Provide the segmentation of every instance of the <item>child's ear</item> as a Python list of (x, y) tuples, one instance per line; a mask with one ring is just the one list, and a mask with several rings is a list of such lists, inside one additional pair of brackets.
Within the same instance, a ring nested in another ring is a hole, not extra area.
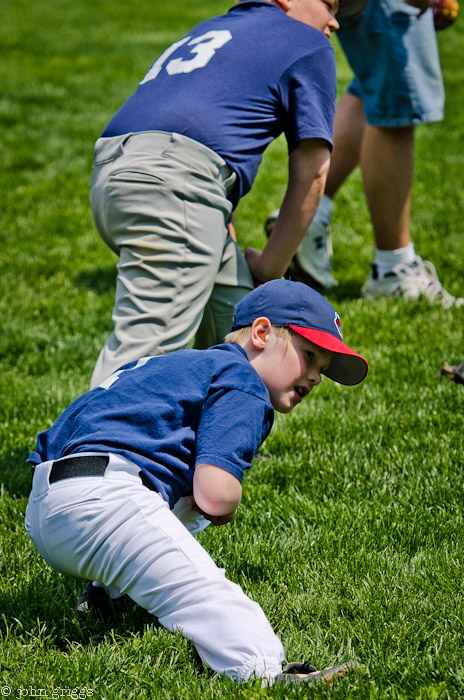
[(286, 12), (288, 12), (290, 9), (292, 2), (292, 0), (276, 0), (277, 4)]
[(251, 343), (255, 349), (260, 350), (264, 348), (270, 334), (272, 327), (271, 323), (267, 317), (260, 317), (254, 321), (251, 328)]

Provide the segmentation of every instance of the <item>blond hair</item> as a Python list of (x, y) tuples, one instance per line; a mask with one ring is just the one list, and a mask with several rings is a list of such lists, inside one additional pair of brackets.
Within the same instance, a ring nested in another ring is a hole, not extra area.
[[(226, 343), (235, 343), (244, 346), (246, 343), (251, 333), (251, 326), (245, 326), (229, 333), (225, 336), (224, 341)], [(286, 326), (273, 325), (277, 336), (289, 342), (291, 341), (293, 331)]]

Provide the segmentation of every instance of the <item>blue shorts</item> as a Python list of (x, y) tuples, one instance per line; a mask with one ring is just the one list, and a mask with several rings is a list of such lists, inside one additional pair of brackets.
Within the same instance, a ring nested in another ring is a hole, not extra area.
[(348, 91), (363, 100), (367, 123), (376, 126), (405, 126), (426, 122), (438, 121), (443, 118), (444, 102), (444, 90), (432, 13), (429, 8), (419, 20), (417, 19), (418, 10), (408, 5), (402, 0), (370, 0), (364, 12), (356, 16), (342, 20), (338, 36), (344, 52), (355, 76)]

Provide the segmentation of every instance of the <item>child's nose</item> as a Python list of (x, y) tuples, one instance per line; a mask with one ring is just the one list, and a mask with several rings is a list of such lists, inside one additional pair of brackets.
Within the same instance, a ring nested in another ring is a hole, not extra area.
[(308, 373), (307, 377), (309, 382), (313, 385), (315, 385), (319, 384), (321, 380), (321, 376), (320, 371), (314, 368), (311, 368)]

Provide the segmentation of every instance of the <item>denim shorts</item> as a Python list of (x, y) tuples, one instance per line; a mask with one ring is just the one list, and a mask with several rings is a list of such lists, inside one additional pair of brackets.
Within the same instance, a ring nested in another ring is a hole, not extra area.
[(426, 122), (439, 121), (443, 118), (444, 102), (444, 90), (432, 13), (429, 8), (418, 20), (418, 10), (408, 5), (402, 0), (370, 0), (365, 10), (356, 16), (342, 20), (338, 36), (341, 45), (355, 76), (347, 91), (363, 100), (367, 123), (376, 126), (404, 126)]

